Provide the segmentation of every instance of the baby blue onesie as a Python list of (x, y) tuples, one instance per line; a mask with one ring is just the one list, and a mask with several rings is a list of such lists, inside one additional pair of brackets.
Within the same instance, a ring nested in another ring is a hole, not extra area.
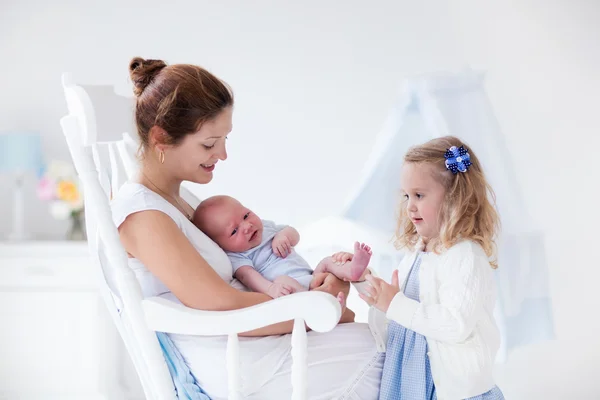
[(307, 289), (312, 279), (313, 270), (303, 258), (293, 249), (291, 253), (285, 258), (281, 258), (274, 254), (272, 247), (272, 240), (277, 233), (286, 227), (285, 225), (276, 225), (273, 221), (262, 220), (263, 226), (263, 234), (261, 244), (247, 251), (238, 253), (232, 252), (227, 252), (233, 268), (234, 273), (241, 267), (246, 265), (252, 267), (266, 279), (272, 281), (279, 276), (286, 275), (297, 280), (303, 286)]

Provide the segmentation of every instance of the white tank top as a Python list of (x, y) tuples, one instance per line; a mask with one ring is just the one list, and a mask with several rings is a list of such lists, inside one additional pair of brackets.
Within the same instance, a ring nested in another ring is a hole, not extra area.
[[(111, 202), (113, 220), (118, 228), (128, 216), (134, 213), (147, 210), (158, 210), (168, 215), (177, 225), (196, 249), (221, 278), (237, 289), (247, 290), (240, 282), (232, 277), (232, 267), (229, 259), (223, 250), (207, 236), (192, 224), (179, 210), (161, 196), (139, 183), (129, 182), (123, 185)], [(290, 355), (291, 344), (289, 335), (250, 338), (240, 337), (242, 379), (244, 390), (251, 392), (257, 390), (270, 379)], [(227, 397), (227, 381), (226, 358), (227, 336), (199, 337), (201, 336), (169, 334), (188, 364), (201, 386), (219, 382), (216, 386), (224, 390), (223, 397)], [(144, 297), (161, 296), (173, 301), (180, 302), (169, 289), (136, 258), (129, 258), (128, 263), (139, 281)], [(198, 207), (199, 199), (185, 199), (194, 208)]]
[[(118, 228), (130, 214), (147, 210), (158, 210), (168, 215), (176, 224), (195, 248), (222, 279), (238, 289), (242, 288), (241, 284), (233, 278), (231, 263), (224, 251), (206, 235), (196, 227), (174, 206), (162, 197), (142, 184), (127, 181), (121, 188), (111, 202), (113, 221)], [(128, 258), (129, 267), (134, 271), (140, 284), (144, 297), (161, 296), (180, 302), (161, 281), (156, 278), (137, 258)], [(199, 199), (187, 199), (191, 207), (196, 208), (199, 203)]]

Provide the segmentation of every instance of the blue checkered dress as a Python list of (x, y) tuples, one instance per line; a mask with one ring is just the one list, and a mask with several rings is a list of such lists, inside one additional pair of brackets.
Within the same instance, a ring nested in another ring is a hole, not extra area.
[[(380, 400), (437, 400), (435, 388), (431, 373), (429, 359), (427, 355), (427, 343), (425, 337), (401, 326), (393, 321), (390, 321), (388, 330), (389, 334), (380, 390)], [(419, 270), (421, 262), (421, 253), (419, 253), (411, 269), (404, 292), (407, 297), (419, 301)], [(504, 396), (498, 387), (494, 388), (483, 394), (465, 400), (504, 400)]]

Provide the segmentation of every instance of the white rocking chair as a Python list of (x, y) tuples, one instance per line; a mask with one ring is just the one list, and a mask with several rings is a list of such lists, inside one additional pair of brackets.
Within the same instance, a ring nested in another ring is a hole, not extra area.
[[(238, 334), (286, 320), (295, 320), (292, 336), (292, 400), (307, 399), (307, 368), (305, 323), (312, 329), (319, 332), (330, 331), (338, 324), (342, 309), (334, 297), (321, 292), (306, 292), (287, 296), (245, 309), (222, 312), (203, 311), (189, 308), (158, 297), (144, 299), (134, 273), (128, 268), (127, 255), (121, 244), (116, 227), (112, 221), (109, 200), (123, 183), (134, 176), (138, 167), (135, 155), (137, 148), (133, 120), (133, 100), (116, 94), (111, 86), (91, 86), (85, 88), (74, 83), (69, 74), (64, 74), (63, 84), (69, 112), (60, 122), (77, 172), (83, 184), (89, 252), (94, 264), (99, 290), (137, 371), (146, 397), (150, 400), (177, 399), (177, 394), (155, 332), (197, 335), (228, 335), (227, 359), (229, 399), (241, 399), (241, 380), (239, 368), (239, 353)], [(103, 127), (96, 118), (103, 113), (110, 118), (110, 127)], [(191, 192), (183, 192), (184, 198), (191, 199)], [(94, 93), (99, 100), (92, 101)]]

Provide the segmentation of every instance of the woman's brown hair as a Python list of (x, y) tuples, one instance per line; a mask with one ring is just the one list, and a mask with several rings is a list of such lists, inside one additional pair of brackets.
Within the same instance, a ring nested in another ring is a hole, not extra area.
[(135, 118), (141, 147), (145, 149), (149, 147), (149, 133), (152, 127), (157, 126), (164, 130), (167, 134), (163, 139), (166, 144), (177, 145), (187, 135), (197, 132), (203, 123), (212, 120), (225, 109), (234, 105), (232, 90), (222, 81), (206, 70), (198, 66), (186, 64), (167, 65), (163, 60), (148, 60), (137, 57), (132, 59), (129, 65), (130, 77), (133, 83), (136, 97)]

